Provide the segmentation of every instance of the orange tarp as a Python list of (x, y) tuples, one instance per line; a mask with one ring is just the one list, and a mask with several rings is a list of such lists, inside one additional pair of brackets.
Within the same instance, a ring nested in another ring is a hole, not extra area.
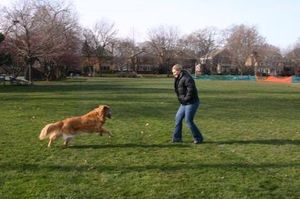
[(263, 79), (261, 79), (259, 80), (270, 82), (285, 83), (292, 83), (292, 76), (288, 77), (281, 77), (269, 76)]

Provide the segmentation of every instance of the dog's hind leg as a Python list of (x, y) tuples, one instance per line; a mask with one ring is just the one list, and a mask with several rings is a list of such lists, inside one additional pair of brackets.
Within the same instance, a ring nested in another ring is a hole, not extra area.
[(48, 147), (51, 147), (51, 145), (53, 142), (55, 140), (62, 135), (60, 134), (56, 132), (57, 133), (53, 133), (49, 136), (49, 140)]
[(51, 145), (56, 138), (57, 140), (57, 136), (54, 134), (52, 134), (49, 138), (48, 147), (51, 147)]
[(53, 141), (54, 140), (50, 139), (49, 138), (48, 147), (51, 147), (51, 145)]

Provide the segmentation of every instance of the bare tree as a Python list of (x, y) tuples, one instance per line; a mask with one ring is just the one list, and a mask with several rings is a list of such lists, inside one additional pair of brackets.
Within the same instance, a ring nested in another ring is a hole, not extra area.
[(18, 67), (9, 67), (12, 66), (12, 59), (10, 50), (9, 47), (8, 49), (5, 41), (5, 37), (4, 34), (0, 33), (0, 67), (5, 73), (10, 74), (15, 77), (16, 77), (19, 72), (20, 74), (20, 71)]
[(300, 65), (300, 37), (297, 42), (294, 45), (289, 51), (287, 54), (287, 57), (291, 58), (292, 60), (296, 62)]
[(300, 73), (300, 39), (299, 37), (298, 41), (297, 41), (289, 52), (287, 52), (286, 57), (289, 61), (292, 68), (294, 68), (294, 74), (298, 75), (299, 77)]
[(92, 45), (94, 46), (95, 50), (95, 54), (98, 59), (99, 68), (97, 72), (101, 73), (101, 66), (104, 60), (110, 58), (108, 57), (112, 57), (114, 47), (116, 39), (117, 31), (114, 24), (104, 20), (99, 20), (95, 25), (94, 29), (92, 30), (93, 36), (94, 41), (93, 39)]
[(6, 8), (3, 10), (5, 22), (2, 27), (6, 30), (9, 39), (8, 39), (11, 49), (16, 49), (15, 55), (22, 58), (26, 67), (29, 81), (32, 81), (31, 72), (33, 64), (38, 60), (41, 64), (46, 66), (47, 71), (52, 71), (55, 69), (51, 66), (56, 66), (57, 73), (52, 75), (57, 76), (61, 76), (66, 68), (62, 67), (63, 63), (59, 63), (65, 55), (70, 55), (70, 53), (75, 52), (74, 48), (76, 48), (78, 44), (78, 39), (76, 35), (78, 30), (77, 21), (72, 12), (71, 8), (57, 1), (41, 1), (25, 0), (19, 2), (11, 8)]
[(180, 40), (179, 45), (179, 49), (189, 55), (197, 59), (202, 56), (214, 50), (218, 47), (218, 38), (219, 34), (216, 28), (207, 28), (203, 29), (200, 29), (192, 33), (185, 36), (181, 39)]
[(0, 31), (0, 44), (5, 38), (5, 37)]
[(95, 52), (96, 52), (95, 48), (96, 48), (94, 40), (94, 36), (93, 32), (89, 29), (85, 29), (82, 31), (83, 41), (81, 50), (81, 54), (85, 60), (83, 67), (84, 67), (84, 70), (88, 70), (84, 72), (87, 72), (89, 74), (93, 74), (94, 72), (94, 65), (96, 64), (95, 59), (92, 58), (95, 57)]
[(122, 67), (117, 69), (119, 70), (124, 70), (125, 68), (123, 67), (126, 67), (126, 70), (131, 70), (132, 63), (130, 58), (133, 52), (134, 52), (134, 48), (135, 48), (133, 40), (127, 39), (121, 39), (117, 41), (116, 46), (115, 53), (116, 59), (116, 64), (120, 66), (118, 67)]
[(257, 51), (259, 47), (263, 45), (265, 43), (265, 39), (261, 36), (259, 34), (256, 28), (254, 27), (248, 27), (244, 25), (238, 25), (240, 26), (235, 26), (229, 29), (228, 32), (228, 37), (226, 41), (225, 47), (232, 53), (233, 61), (240, 73), (240, 74), (249, 73), (249, 68), (245, 68), (245, 61), (249, 55), (251, 55), (252, 52)]
[[(93, 29), (84, 29), (83, 34), (83, 42), (82, 55), (87, 58), (88, 62), (92, 68), (92, 72), (93, 76), (94, 76), (96, 72), (101, 74), (101, 66), (104, 61), (112, 58), (114, 53), (114, 49), (116, 44), (116, 39), (117, 29), (116, 29), (114, 24), (104, 20), (99, 20), (95, 25)], [(95, 65), (97, 64), (92, 61), (92, 57), (96, 57), (97, 59), (98, 67)]]
[[(33, 15), (33, 10), (31, 6), (29, 6), (29, 2), (25, 1), (20, 4), (15, 4), (13, 8), (9, 9), (10, 8), (3, 7), (1, 11), (2, 15), (1, 16), (1, 28), (5, 35), (5, 44), (7, 51), (10, 55), (14, 57), (14, 60), (18, 60), (21, 56), (23, 64), (21, 63), (22, 69), (20, 70), (24, 70), (27, 63), (30, 59), (31, 53), (31, 43), (29, 43), (29, 33), (28, 28), (34, 28), (31, 22), (31, 18)], [(13, 64), (14, 67), (11, 67), (8, 69), (3, 68), (12, 75), (16, 76), (16, 70), (8, 70), (12, 68), (16, 68), (17, 65), (15, 61)], [(23, 28), (25, 29), (21, 29), (20, 26)], [(26, 52), (23, 50), (26, 49)]]
[(37, 17), (39, 17), (40, 26), (39, 26), (41, 38), (40, 43), (45, 48), (41, 49), (41, 53), (40, 57), (44, 60), (45, 71), (48, 71), (47, 77), (54, 77), (54, 79), (64, 75), (62, 74), (70, 67), (75, 67), (79, 62), (80, 51), (76, 49), (78, 49), (80, 43), (78, 38), (79, 34), (79, 27), (77, 23), (77, 18), (73, 12), (70, 6), (57, 3), (58, 4), (44, 4), (38, 5)]
[(274, 75), (276, 75), (280, 68), (284, 61), (279, 48), (276, 47), (266, 43), (257, 48), (255, 52), (254, 50), (246, 60), (245, 65), (246, 66), (254, 68), (255, 74), (255, 75), (259, 76), (262, 75), (262, 71), (259, 71), (258, 68), (262, 68), (267, 69)]
[(123, 68), (118, 68), (118, 70), (123, 70), (125, 66), (126, 68), (126, 70), (131, 71), (138, 72), (138, 61), (137, 56), (146, 51), (145, 50), (145, 49), (135, 44), (134, 40), (132, 39), (126, 38), (128, 39), (121, 39), (117, 40), (116, 45), (115, 52), (114, 57), (115, 55), (115, 62), (117, 65), (122, 67)]
[(170, 71), (171, 60), (175, 57), (178, 42), (179, 38), (179, 33), (178, 29), (174, 27), (160, 26), (159, 27), (148, 30), (148, 35), (149, 39), (148, 43), (154, 55), (155, 54), (156, 55), (159, 67), (160, 73), (169, 73)]

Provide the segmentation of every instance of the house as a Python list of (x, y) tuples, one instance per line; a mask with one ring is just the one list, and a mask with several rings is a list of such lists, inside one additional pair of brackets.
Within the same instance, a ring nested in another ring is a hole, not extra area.
[(212, 51), (200, 58), (200, 66), (201, 74), (214, 74), (212, 75), (219, 74), (230, 74), (232, 69), (231, 54), (228, 49), (217, 49)]
[(97, 74), (103, 73), (107, 73), (114, 70), (113, 57), (105, 57), (101, 58), (94, 56), (90, 56), (92, 57), (81, 57), (81, 61), (80, 64), (83, 75), (84, 74), (89, 76), (93, 76)]
[(256, 52), (252, 52), (247, 58), (245, 62), (245, 66), (250, 67), (254, 67), (255, 74), (258, 76), (266, 76), (270, 75), (274, 76), (283, 75), (292, 75), (294, 71), (294, 69), (289, 61), (290, 60), (285, 59), (278, 53), (279, 54), (274, 54), (267, 56), (260, 55)]
[(181, 52), (177, 52), (175, 55), (173, 63), (177, 63), (182, 65), (184, 69), (189, 71), (190, 73), (194, 73), (195, 71), (195, 65), (197, 65), (197, 59), (191, 54), (185, 52), (179, 51)]
[(136, 58), (135, 63), (136, 67), (135, 65), (136, 72), (141, 74), (145, 74), (149, 73), (150, 74), (154, 74), (158, 73), (159, 69), (158, 70), (158, 65), (155, 56), (151, 53), (149, 53), (144, 51), (144, 52), (138, 54), (135, 58)]

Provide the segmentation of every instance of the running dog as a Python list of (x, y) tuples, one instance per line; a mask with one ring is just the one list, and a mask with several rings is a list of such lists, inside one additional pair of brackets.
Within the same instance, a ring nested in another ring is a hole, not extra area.
[(41, 131), (39, 137), (40, 140), (45, 140), (43, 139), (49, 138), (48, 148), (50, 147), (54, 140), (62, 136), (64, 140), (64, 146), (68, 146), (68, 144), (74, 136), (80, 133), (97, 133), (102, 136), (104, 134), (108, 134), (110, 138), (112, 135), (109, 131), (103, 128), (106, 118), (111, 118), (111, 110), (109, 106), (105, 105), (100, 105), (100, 106), (91, 111), (85, 115), (67, 118), (63, 120), (53, 123), (47, 124)]

